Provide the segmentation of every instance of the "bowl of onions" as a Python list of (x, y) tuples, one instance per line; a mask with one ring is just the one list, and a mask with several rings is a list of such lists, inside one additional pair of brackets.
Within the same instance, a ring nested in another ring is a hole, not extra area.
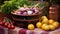
[[(25, 23), (29, 23), (27, 24), (31, 23), (36, 24), (34, 23), (38, 22), (42, 12), (42, 11), (38, 9), (40, 8), (33, 6), (35, 7), (27, 7), (25, 6), (20, 8), (17, 10), (13, 10), (15, 11), (11, 12), (12, 17), (15, 22), (18, 22), (16, 25), (19, 23), (21, 24), (22, 23), (26, 25), (27, 26)], [(22, 24), (22, 26), (23, 26), (23, 25)], [(24, 27), (25, 27), (25, 26), (24, 25)]]

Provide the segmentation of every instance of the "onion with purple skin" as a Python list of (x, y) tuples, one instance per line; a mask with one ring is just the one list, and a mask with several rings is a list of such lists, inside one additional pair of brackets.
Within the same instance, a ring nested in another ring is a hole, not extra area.
[(35, 9), (35, 13), (38, 13), (39, 11)]
[(32, 6), (31, 8), (28, 9), (33, 10)]
[(38, 13), (38, 9), (35, 7), (34, 6), (33, 11), (34, 13)]
[(31, 12), (35, 13), (35, 11), (31, 6), (30, 11), (33, 11)]
[(22, 7), (18, 10), (23, 11), (27, 10), (23, 7)]
[(35, 15), (35, 13), (32, 14)]
[(20, 10), (19, 12), (17, 12), (18, 15), (22, 15), (21, 14)]
[(34, 6), (33, 10), (37, 10), (36, 6), (35, 8)]
[(27, 15), (27, 12), (24, 12), (23, 15)]
[(33, 13), (35, 13), (35, 10), (32, 9)]
[(21, 15), (32, 15), (33, 14), (34, 15), (38, 13), (39, 11), (37, 7), (26, 7), (28, 8), (21, 7), (19, 10), (19, 12), (18, 10), (16, 14)]
[(20, 11), (22, 15), (24, 12), (24, 11)]
[(26, 12), (27, 12), (27, 10), (23, 11)]

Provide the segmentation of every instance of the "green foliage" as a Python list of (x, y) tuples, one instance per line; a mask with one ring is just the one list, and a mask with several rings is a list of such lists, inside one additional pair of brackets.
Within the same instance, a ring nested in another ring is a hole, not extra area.
[[(28, 6), (32, 6), (35, 5), (35, 2), (30, 2), (27, 0), (11, 0), (9, 1), (4, 1), (4, 3), (1, 7), (2, 11), (2, 13), (7, 14), (8, 14), (13, 10), (17, 9), (23, 6), (24, 6), (24, 4)], [(42, 4), (38, 5), (41, 7), (44, 5)]]
[(7, 14), (11, 12), (13, 10), (18, 8), (16, 6), (18, 5), (14, 3), (16, 2), (10, 1), (5, 1), (3, 5), (1, 6), (2, 12), (2, 13)]
[(1, 7), (2, 11), (2, 13), (7, 14), (8, 14), (13, 10), (17, 9), (21, 7), (25, 4), (29, 6), (31, 4), (32, 5), (34, 4), (27, 1), (29, 0), (12, 0), (8, 1), (4, 1), (4, 3)]

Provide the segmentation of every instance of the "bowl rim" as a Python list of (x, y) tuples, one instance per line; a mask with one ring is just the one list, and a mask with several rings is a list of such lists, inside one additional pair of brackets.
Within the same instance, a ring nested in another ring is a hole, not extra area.
[(27, 15), (23, 15), (13, 14), (13, 12), (11, 12), (12, 15), (23, 16), (36, 16), (41, 14), (43, 12), (38, 12), (37, 14)]

